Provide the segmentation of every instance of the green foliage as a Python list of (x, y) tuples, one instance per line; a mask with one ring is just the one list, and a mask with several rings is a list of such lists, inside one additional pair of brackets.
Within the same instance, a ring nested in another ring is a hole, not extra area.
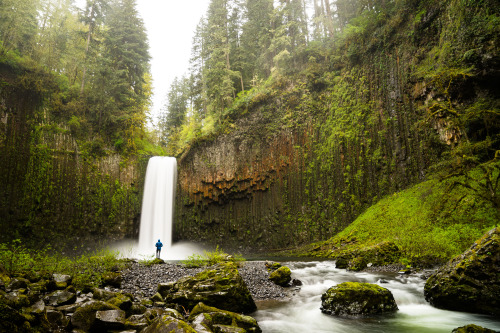
[[(362, 214), (351, 224), (340, 233), (321, 245), (327, 248), (331, 246), (338, 247), (343, 251), (350, 248), (364, 248), (386, 241), (394, 241), (408, 261), (418, 262), (419, 258), (431, 257), (440, 260), (446, 260), (461, 253), (483, 234), (497, 224), (496, 210), (490, 202), (480, 197), (473, 191), (465, 187), (453, 187), (453, 181), (433, 179), (414, 186), (410, 189), (387, 196), (371, 207)], [(482, 173), (478, 168), (472, 173)], [(471, 182), (471, 187), (479, 184)]]
[(100, 286), (104, 275), (112, 271), (123, 267), (124, 263), (118, 259), (118, 253), (107, 250), (103, 250), (85, 254), (72, 258), (64, 256), (50, 247), (37, 250), (27, 249), (18, 238), (9, 243), (0, 243), (0, 263), (7, 271), (10, 275), (31, 276), (39, 276), (48, 277), (55, 273), (72, 275), (74, 286), (80, 289)]
[(194, 267), (211, 266), (219, 263), (226, 262), (240, 262), (246, 260), (242, 256), (238, 254), (233, 256), (228, 254), (221, 249), (220, 250), (218, 245), (214, 251), (203, 251), (203, 255), (195, 254), (189, 256), (186, 260), (182, 262), (186, 267)]

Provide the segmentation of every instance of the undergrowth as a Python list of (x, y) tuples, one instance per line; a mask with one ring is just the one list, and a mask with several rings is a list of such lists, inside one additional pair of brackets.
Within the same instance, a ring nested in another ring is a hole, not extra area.
[(207, 266), (211, 266), (223, 262), (240, 262), (246, 260), (242, 256), (238, 254), (234, 255), (231, 255), (225, 252), (217, 246), (214, 251), (203, 251), (203, 255), (198, 254), (194, 254), (190, 256), (185, 260), (181, 263), (187, 267), (193, 268)]
[(85, 289), (100, 286), (104, 275), (107, 273), (117, 269), (121, 269), (125, 264), (123, 260), (118, 259), (118, 253), (107, 250), (102, 250), (88, 253), (72, 258), (68, 257), (56, 252), (52, 248), (48, 247), (41, 250), (31, 250), (22, 245), (20, 240), (16, 239), (9, 243), (0, 243), (0, 263), (10, 276), (23, 276), (29, 279), (44, 278), (49, 278), (55, 273), (72, 275), (73, 284), (76, 288)]

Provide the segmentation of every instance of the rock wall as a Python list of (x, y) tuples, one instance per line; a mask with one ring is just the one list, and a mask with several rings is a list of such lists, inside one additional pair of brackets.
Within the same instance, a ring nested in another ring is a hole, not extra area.
[(46, 96), (35, 88), (19, 84), (19, 76), (23, 75), (3, 65), (0, 71), (0, 157), (0, 223), (2, 230), (0, 241), (9, 241), (16, 238), (31, 240), (38, 246), (47, 243), (65, 243), (74, 246), (89, 238), (110, 240), (136, 236), (138, 232), (139, 217), (146, 162), (135, 157), (127, 160), (109, 150), (98, 156), (79, 150), (79, 145), (66, 127), (52, 120), (47, 109)]
[[(198, 143), (179, 158), (179, 184), (176, 209), (175, 237), (236, 249), (266, 250), (279, 249), (328, 238), (352, 222), (361, 211), (383, 196), (421, 181), (424, 177), (427, 169), (447, 146), (433, 126), (417, 126), (422, 119), (419, 108), (426, 100), (410, 93), (415, 87), (406, 80), (410, 56), (402, 53), (373, 59), (374, 66), (353, 68), (339, 75), (335, 85), (316, 94), (309, 93), (310, 106), (291, 105), (297, 96), (303, 96), (304, 91), (287, 88), (283, 92), (285, 102), (275, 99), (249, 110), (249, 115), (237, 121), (232, 131), (213, 140)], [(305, 115), (298, 124), (288, 127), (284, 120), (291, 110), (300, 117), (298, 109)], [(272, 122), (282, 124), (270, 130), (268, 112), (274, 114)]]

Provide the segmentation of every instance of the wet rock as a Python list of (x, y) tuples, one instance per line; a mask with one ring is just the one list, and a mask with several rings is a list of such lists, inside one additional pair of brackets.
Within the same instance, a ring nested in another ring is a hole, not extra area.
[(265, 264), (266, 269), (271, 272), (276, 270), (280, 268), (282, 265), (280, 263), (276, 262), (272, 262), (266, 261)]
[(17, 292), (17, 291), (13, 291), (15, 292), (6, 293), (3, 297), (5, 303), (10, 306), (16, 309), (19, 309), (23, 307), (27, 307), (30, 305), (29, 298), (25, 295)]
[(26, 279), (22, 278), (12, 278), (8, 286), (9, 289), (11, 290), (26, 289), (30, 283), (30, 281)]
[(47, 320), (53, 328), (54, 327), (61, 328), (65, 328), (69, 326), (70, 321), (68, 317), (65, 316), (62, 312), (55, 310), (47, 309), (46, 312), (46, 316)]
[(338, 256), (335, 262), (336, 268), (341, 269), (347, 269), (349, 265), (349, 262), (350, 258), (346, 256)]
[(111, 299), (112, 298), (116, 297), (117, 293), (115, 292), (109, 291), (104, 289), (94, 288), (92, 291), (93, 295), (93, 298), (97, 300), (101, 300), (106, 301)]
[(257, 322), (254, 318), (229, 311), (225, 311), (217, 308), (208, 306), (202, 303), (198, 303), (192, 310), (188, 319), (192, 323), (196, 322), (197, 326), (201, 325), (201, 328), (206, 329), (210, 329), (214, 331), (218, 331), (222, 329), (222, 326), (217, 329), (214, 327), (221, 325), (227, 329), (230, 327), (232, 328), (226, 332), (237, 332), (241, 330), (244, 332), (253, 332), (260, 333), (261, 330)]
[(291, 271), (288, 267), (284, 266), (282, 266), (274, 271), (270, 274), (269, 279), (279, 286), (284, 286), (282, 287), (288, 286), (291, 280)]
[(147, 327), (148, 323), (144, 315), (133, 315), (126, 319), (125, 324), (125, 329), (130, 329), (135, 331), (139, 331)]
[(141, 333), (169, 333), (171, 332), (197, 333), (193, 328), (184, 321), (175, 318), (167, 314), (165, 314), (156, 318), (148, 327), (141, 331)]
[(65, 290), (57, 290), (46, 297), (47, 301), (48, 304), (54, 306), (59, 306), (71, 304), (75, 303), (75, 302), (77, 298), (75, 293)]
[(103, 282), (104, 286), (111, 286), (117, 288), (121, 288), (122, 280), (122, 274), (118, 272), (110, 272), (103, 275)]
[(0, 332), (17, 332), (22, 331), (22, 328), (26, 326), (26, 318), (20, 314), (17, 310), (4, 303), (0, 302)]
[(186, 277), (181, 279), (174, 283), (159, 286), (158, 291), (167, 303), (175, 303), (180, 305), (187, 309), (191, 309), (200, 302), (226, 310), (241, 313), (248, 313), (256, 310), (256, 306), (248, 289), (244, 281), (238, 272), (236, 265), (232, 263), (224, 263), (216, 266), (212, 269), (208, 269), (199, 273), (193, 277)]
[(95, 321), (97, 311), (118, 310), (118, 308), (110, 304), (100, 301), (92, 301), (82, 305), (81, 307), (77, 309), (71, 318), (71, 323), (75, 328), (87, 331), (91, 328)]
[(387, 289), (374, 284), (353, 282), (345, 282), (328, 289), (322, 296), (322, 300), (321, 311), (327, 314), (346, 317), (355, 316), (362, 316), (385, 313), (398, 311), (398, 308), (391, 292)]
[(495, 331), (490, 329), (484, 328), (480, 326), (472, 324), (464, 326), (455, 329), (451, 332), (454, 333), (495, 333)]
[(62, 274), (53, 274), (52, 279), (53, 277), (54, 289), (64, 289), (68, 287), (71, 284), (72, 278), (71, 276)]
[(120, 293), (119, 292), (116, 296), (112, 298), (107, 301), (108, 303), (113, 305), (124, 311), (129, 311), (131, 308), (133, 304), (132, 299), (129, 297)]
[(451, 310), (483, 313), (500, 316), (500, 228), (494, 228), (477, 241), (463, 254), (451, 260), (434, 274), (430, 276), (425, 285), (424, 292), (426, 300), (436, 307)]
[(34, 303), (31, 307), (27, 308), (27, 310), (26, 311), (32, 314), (40, 314), (45, 312), (45, 303), (41, 300), (37, 301), (39, 302)]
[(103, 311), (97, 311), (95, 316), (95, 320), (93, 326), (93, 330), (100, 331), (119, 330), (125, 328), (125, 312), (122, 310), (105, 310)]

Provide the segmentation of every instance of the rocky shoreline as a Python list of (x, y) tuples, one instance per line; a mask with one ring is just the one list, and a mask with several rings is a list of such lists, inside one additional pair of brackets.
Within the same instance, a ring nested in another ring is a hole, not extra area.
[[(112, 291), (122, 291), (126, 293), (130, 293), (139, 298), (150, 298), (157, 292), (158, 284), (170, 282), (174, 282), (185, 276), (192, 276), (206, 269), (206, 267), (202, 268), (189, 268), (179, 263), (168, 263), (152, 265), (148, 266), (134, 261), (126, 269), (122, 271), (122, 283), (121, 288)], [(264, 261), (246, 261), (241, 263), (238, 270), (246, 284), (252, 296), (255, 301), (268, 300), (285, 300), (289, 297), (290, 289), (279, 286), (269, 280), (269, 273), (266, 268)]]

